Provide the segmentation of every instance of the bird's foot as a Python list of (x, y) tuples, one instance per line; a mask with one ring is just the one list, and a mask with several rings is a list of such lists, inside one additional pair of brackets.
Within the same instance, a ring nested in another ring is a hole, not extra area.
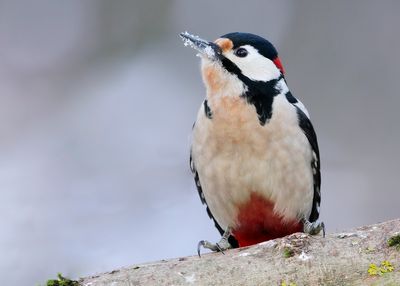
[(224, 255), (224, 251), (233, 248), (233, 246), (229, 243), (228, 239), (231, 234), (231, 228), (228, 228), (224, 233), (219, 242), (214, 244), (206, 240), (203, 240), (199, 241), (198, 245), (197, 250), (199, 257), (201, 257), (200, 253), (201, 247), (208, 249), (215, 252), (222, 252)]
[(314, 222), (309, 222), (308, 220), (304, 220), (303, 223), (303, 232), (308, 234), (315, 235), (319, 234), (322, 229), (323, 235), (324, 238), (325, 236), (325, 227), (324, 222), (318, 221), (318, 220)]

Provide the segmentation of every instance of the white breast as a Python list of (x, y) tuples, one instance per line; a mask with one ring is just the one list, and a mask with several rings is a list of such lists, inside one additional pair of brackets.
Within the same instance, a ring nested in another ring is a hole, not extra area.
[(298, 127), (296, 109), (281, 94), (274, 98), (272, 117), (265, 126), (260, 125), (254, 106), (245, 102), (244, 98), (234, 97), (224, 97), (212, 98), (208, 100), (212, 113), (212, 119), (205, 118), (203, 106), (200, 108), (193, 132), (192, 155), (195, 166), (198, 172), (203, 191), (207, 204), (216, 220), (223, 228), (234, 227), (237, 223), (236, 219), (239, 205), (246, 202), (252, 192), (257, 192), (275, 204), (274, 211), (287, 220), (308, 217), (311, 211), (313, 196), (313, 179), (311, 167), (312, 152), (308, 141), (302, 130)]

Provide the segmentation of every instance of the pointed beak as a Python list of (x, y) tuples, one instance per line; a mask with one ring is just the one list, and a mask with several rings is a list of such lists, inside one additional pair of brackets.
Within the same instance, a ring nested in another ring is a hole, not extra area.
[(220, 47), (216, 44), (215, 43), (204, 40), (197, 36), (192, 35), (187, 32), (183, 32), (185, 33), (180, 33), (180, 37), (181, 37), (183, 41), (185, 46), (189, 46), (200, 52), (201, 54), (205, 56), (211, 60), (218, 60), (222, 54), (222, 51)]

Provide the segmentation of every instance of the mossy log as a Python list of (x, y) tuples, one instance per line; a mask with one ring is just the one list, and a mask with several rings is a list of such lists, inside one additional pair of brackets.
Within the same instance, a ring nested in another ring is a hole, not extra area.
[(329, 234), (324, 238), (320, 236), (312, 236), (301, 233), (297, 233), (286, 237), (265, 242), (252, 246), (226, 251), (225, 254), (219, 253), (204, 254), (201, 258), (194, 256), (174, 259), (139, 265), (120, 269), (90, 277), (80, 279), (79, 284), (85, 286), (98, 286), (103, 285), (122, 286), (145, 285), (283, 285), (291, 286), (312, 285), (400, 285), (400, 247), (392, 241), (399, 241), (400, 227), (400, 219), (363, 227), (340, 233)]

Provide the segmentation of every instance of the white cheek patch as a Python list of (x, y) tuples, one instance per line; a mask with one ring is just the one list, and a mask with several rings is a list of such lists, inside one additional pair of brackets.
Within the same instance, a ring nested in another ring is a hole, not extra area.
[(243, 58), (236, 56), (232, 50), (231, 50), (223, 55), (230, 60), (238, 66), (242, 73), (244, 75), (250, 79), (256, 81), (262, 81), (266, 82), (275, 79), (279, 78), (280, 74), (279, 70), (273, 62), (269, 59), (263, 56), (253, 47), (249, 45), (240, 46), (248, 51), (248, 55)]

